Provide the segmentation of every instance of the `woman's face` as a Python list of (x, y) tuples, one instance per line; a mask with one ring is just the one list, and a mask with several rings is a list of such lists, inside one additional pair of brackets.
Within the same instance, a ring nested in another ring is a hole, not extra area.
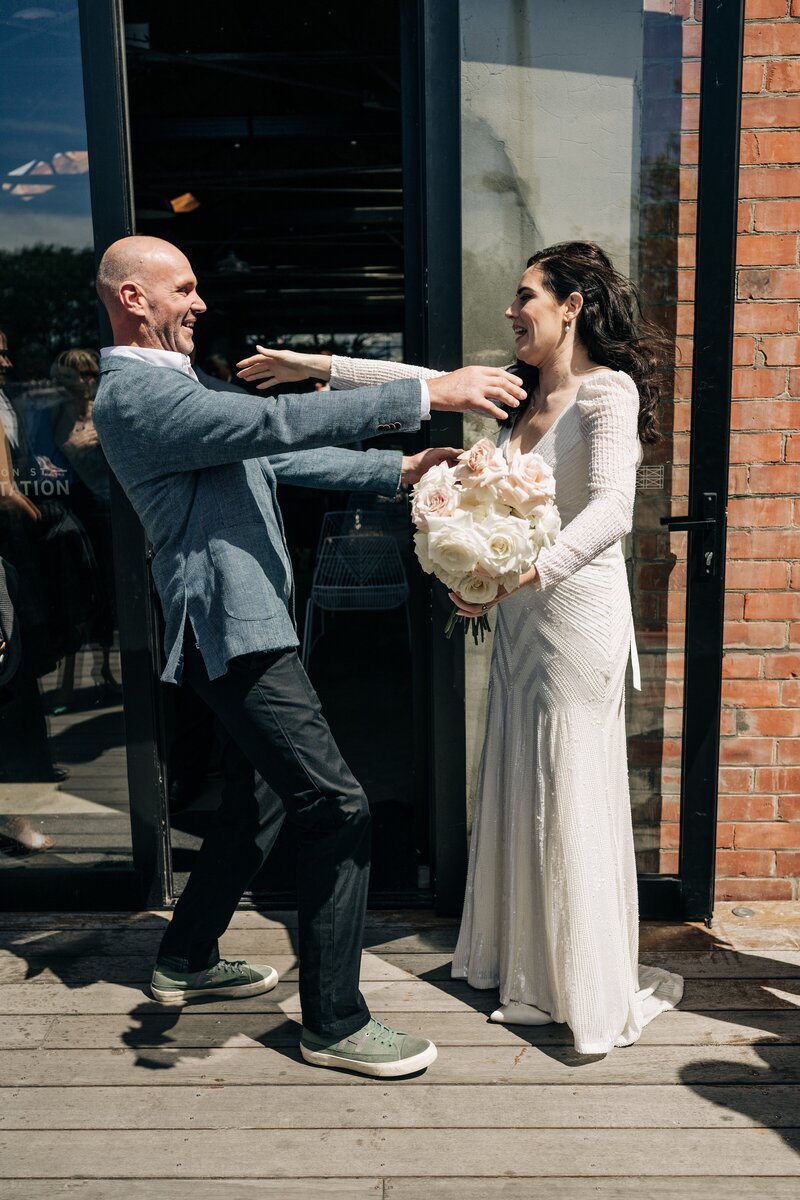
[(516, 352), (518, 359), (530, 365), (539, 367), (547, 360), (564, 339), (566, 318), (572, 317), (570, 299), (561, 304), (545, 286), (540, 268), (536, 264), (523, 273), (515, 298), (504, 313), (511, 322), (515, 338)]

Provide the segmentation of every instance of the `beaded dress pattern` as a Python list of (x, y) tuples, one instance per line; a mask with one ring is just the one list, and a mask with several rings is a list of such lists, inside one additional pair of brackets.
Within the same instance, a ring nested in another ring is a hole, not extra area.
[[(621, 538), (630, 530), (640, 449), (637, 430), (638, 392), (625, 373), (606, 370), (592, 375), (534, 448), (554, 470), (563, 529), (557, 543), (538, 557), (541, 588), (527, 587), (497, 606), (484, 744), (470, 849), (465, 907), (451, 974), (478, 988), (499, 988), (500, 1001), (531, 1004), (570, 1026), (579, 1054), (601, 1054), (636, 1041), (649, 1020), (680, 1002), (684, 981), (672, 973), (638, 964), (638, 897), (628, 779), (625, 721), (625, 675), (634, 642), (630, 595)], [(501, 428), (499, 445), (507, 446), (511, 423)], [(384, 381), (396, 365), (372, 363), (370, 383), (378, 366), (387, 368)]]

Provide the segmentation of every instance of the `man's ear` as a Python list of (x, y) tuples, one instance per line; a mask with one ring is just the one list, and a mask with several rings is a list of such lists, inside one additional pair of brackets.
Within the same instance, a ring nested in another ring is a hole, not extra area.
[(144, 315), (145, 311), (144, 297), (138, 284), (133, 281), (127, 281), (120, 285), (118, 296), (122, 307), (126, 312), (138, 315)]

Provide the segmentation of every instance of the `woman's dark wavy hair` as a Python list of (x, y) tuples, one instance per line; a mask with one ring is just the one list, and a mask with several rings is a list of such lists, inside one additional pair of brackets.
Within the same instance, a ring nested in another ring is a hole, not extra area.
[[(575, 241), (559, 243), (541, 250), (529, 258), (527, 267), (539, 266), (545, 286), (560, 304), (574, 291), (583, 296), (583, 306), (577, 319), (576, 332), (591, 358), (597, 364), (624, 371), (634, 380), (640, 395), (638, 430), (641, 443), (656, 443), (660, 437), (657, 420), (657, 411), (663, 384), (663, 365), (670, 343), (660, 329), (643, 317), (637, 289), (630, 280), (615, 270), (609, 258), (599, 246), (590, 242)], [(530, 393), (538, 381), (538, 369), (518, 361), (517, 368), (524, 384)]]

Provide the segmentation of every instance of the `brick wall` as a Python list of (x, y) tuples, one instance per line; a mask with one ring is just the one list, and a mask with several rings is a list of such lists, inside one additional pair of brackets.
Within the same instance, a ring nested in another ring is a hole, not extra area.
[(746, 17), (737, 274), (737, 300), (727, 582), (717, 896), (722, 899), (800, 899), (800, 591), (800, 341), (800, 269), (797, 249), (800, 213), (800, 0), (747, 0)]

